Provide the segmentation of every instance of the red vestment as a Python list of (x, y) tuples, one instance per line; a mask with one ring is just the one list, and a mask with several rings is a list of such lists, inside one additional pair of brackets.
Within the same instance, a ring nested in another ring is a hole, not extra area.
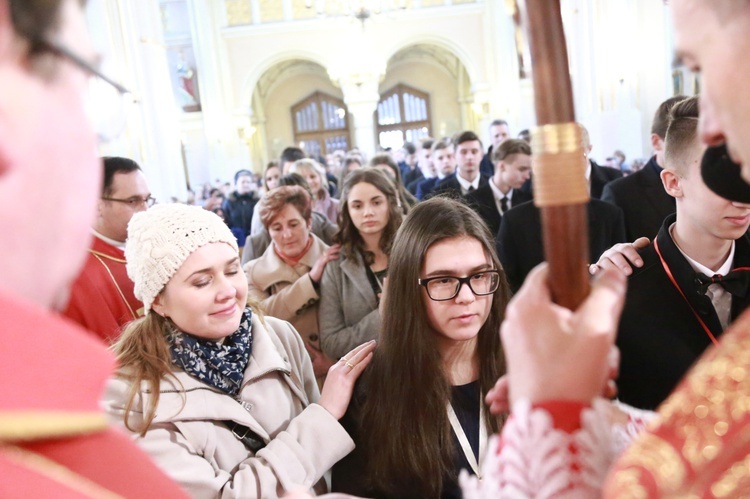
[(132, 441), (118, 431), (107, 427), (105, 416), (99, 408), (99, 400), (114, 366), (114, 358), (99, 342), (77, 326), (33, 305), (0, 294), (0, 418), (0, 497), (186, 497), (185, 493), (165, 476)]
[(95, 236), (84, 267), (72, 287), (69, 303), (63, 314), (104, 340), (108, 344), (114, 342), (120, 334), (122, 326), (142, 315), (142, 303), (134, 297), (134, 285), (127, 275), (125, 258), (123, 250), (112, 245)]

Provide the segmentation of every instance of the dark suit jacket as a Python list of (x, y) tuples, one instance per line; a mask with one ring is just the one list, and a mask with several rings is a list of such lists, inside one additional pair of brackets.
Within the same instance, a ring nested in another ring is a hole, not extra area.
[[(498, 253), (513, 292), (518, 290), (528, 274), (533, 268), (544, 260), (544, 254), (540, 210), (531, 202), (526, 202), (509, 210), (502, 218), (496, 241)], [(625, 241), (624, 223), (621, 209), (597, 199), (591, 199), (587, 205), (590, 261), (596, 262), (601, 254), (615, 244)]]
[(626, 235), (628, 241), (633, 241), (639, 237), (645, 236), (653, 239), (658, 232), (666, 216), (675, 212), (675, 199), (665, 192), (660, 176), (661, 169), (653, 156), (648, 163), (640, 170), (628, 176), (609, 183), (604, 187), (601, 199), (614, 204), (622, 209), (625, 217)]
[[(462, 193), (460, 184), (456, 177), (458, 173), (456, 172), (452, 175), (446, 177), (437, 183), (437, 184), (431, 195), (427, 196), (427, 198), (438, 195), (445, 194), (455, 198), (462, 198), (464, 197)], [(487, 184), (488, 180), (488, 177), (480, 173), (479, 188)]]
[[(491, 234), (496, 235), (499, 230), (502, 217), (497, 208), (493, 192), (489, 183), (491, 179), (487, 184), (466, 195), (466, 201), (482, 218), (485, 222), (490, 230)], [(519, 189), (513, 189), (511, 200), (511, 208), (528, 201), (532, 201), (532, 196), (528, 193)]]
[(422, 179), (418, 182), (415, 195), (419, 200), (423, 200), (430, 196), (434, 189), (437, 183), (441, 180), (437, 177), (433, 177), (426, 179)]
[[(697, 312), (716, 338), (722, 334), (721, 324), (709, 297), (699, 293), (692, 268), (673, 242), (667, 228), (675, 221), (675, 215), (670, 215), (664, 222), (657, 238), (659, 249), (673, 276), (689, 301), (689, 305), (670, 281), (656, 252), (653, 243), (639, 252), (644, 262), (643, 267), (635, 270), (629, 279), (625, 306), (621, 318), (616, 342), (621, 354), (620, 373), (617, 382), (619, 400), (639, 408), (654, 409), (669, 395), (687, 371), (712, 342), (696, 318), (690, 306)], [(750, 266), (750, 238), (746, 235), (736, 241), (734, 267)], [(750, 297), (741, 298), (733, 297), (731, 317), (733, 321), (750, 303)]]
[(414, 195), (416, 194), (417, 185), (425, 178), (421, 170), (417, 165), (414, 170), (408, 172), (404, 176), (402, 180), (403, 184), (407, 189), (410, 192)]
[(600, 166), (592, 160), (589, 160), (591, 166), (590, 181), (590, 194), (592, 198), (601, 199), (602, 193), (605, 185), (612, 181), (623, 177), (623, 173), (619, 170), (613, 168)]
[(490, 178), (494, 173), (495, 168), (491, 158), (492, 158), (493, 146), (489, 146), (487, 153), (483, 157), (480, 163), (480, 173), (485, 175)]

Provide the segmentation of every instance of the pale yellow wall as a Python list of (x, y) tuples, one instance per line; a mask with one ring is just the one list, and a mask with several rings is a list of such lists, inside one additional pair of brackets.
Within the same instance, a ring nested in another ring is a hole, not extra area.
[(430, 95), (430, 107), (432, 126), (432, 134), (437, 137), (449, 136), (461, 129), (461, 114), (458, 99), (459, 95), (457, 81), (446, 71), (430, 63), (413, 61), (401, 62), (388, 68), (386, 76), (379, 88), (381, 95), (396, 84), (402, 83), (415, 88)]
[(298, 74), (286, 79), (271, 90), (264, 104), (266, 124), (267, 149), (271, 158), (278, 158), (284, 148), (294, 144), (293, 135), (293, 124), (291, 114), (291, 107), (317, 90), (341, 99), (343, 98), (341, 90), (333, 85), (329, 79), (320, 75), (310, 74)]

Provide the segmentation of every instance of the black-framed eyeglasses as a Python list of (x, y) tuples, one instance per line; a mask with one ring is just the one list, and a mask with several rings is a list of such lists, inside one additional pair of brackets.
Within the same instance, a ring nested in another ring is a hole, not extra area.
[(474, 295), (479, 296), (484, 296), (492, 294), (498, 289), (500, 282), (500, 273), (496, 270), (486, 270), (466, 277), (444, 276), (438, 276), (425, 279), (418, 279), (418, 284), (426, 289), (429, 298), (435, 301), (444, 301), (452, 299), (456, 297), (460, 291), (462, 285), (466, 284)]
[(130, 198), (125, 199), (121, 199), (106, 197), (100, 198), (103, 200), (121, 203), (125, 204), (129, 207), (133, 209), (145, 205), (148, 207), (152, 207), (156, 203), (156, 199), (151, 196), (144, 198), (135, 196)]

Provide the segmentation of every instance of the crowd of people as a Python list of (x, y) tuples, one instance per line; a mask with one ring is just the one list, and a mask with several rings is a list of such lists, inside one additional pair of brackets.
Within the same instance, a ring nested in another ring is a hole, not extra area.
[(360, 151), (315, 160), (293, 146), (265, 168), (261, 182), (250, 169), (237, 172), (231, 192), (207, 188), (203, 206), (155, 202), (140, 166), (128, 158), (95, 156), (96, 134), (82, 106), (87, 77), (97, 72), (79, 1), (0, 0), (0, 69), (6, 83), (0, 99), (0, 194), (11, 202), (36, 191), (40, 201), (35, 213), (7, 213), (0, 226), (7, 236), (0, 250), (3, 349), (0, 354), (0, 495), (11, 497), (278, 497), (333, 492), (350, 497), (743, 497), (750, 491), (747, 394), (750, 261), (750, 157), (747, 106), (734, 97), (750, 72), (744, 49), (750, 47), (750, 1), (672, 0), (678, 54), (694, 69), (705, 68), (702, 97), (670, 97), (655, 112), (651, 133), (654, 155), (642, 169), (627, 176), (591, 161), (588, 133), (582, 129), (589, 192), (588, 215), (592, 292), (576, 311), (554, 305), (546, 281), (539, 209), (533, 204), (532, 151), (526, 138), (512, 139), (507, 121), (492, 121), (488, 150), (473, 130), (404, 147), (401, 155), (376, 154), (368, 161)]

